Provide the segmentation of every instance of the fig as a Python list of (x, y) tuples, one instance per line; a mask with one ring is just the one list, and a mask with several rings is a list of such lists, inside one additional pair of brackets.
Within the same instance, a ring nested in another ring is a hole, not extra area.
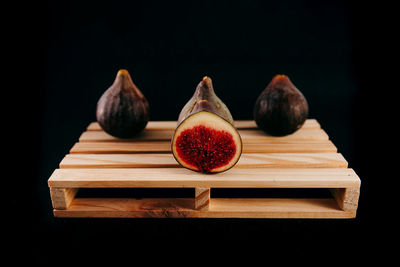
[(173, 154), (178, 163), (185, 168), (195, 171), (205, 173), (217, 173), (225, 171), (233, 167), (238, 161), (242, 152), (242, 141), (239, 133), (233, 124), (234, 121), (230, 112), (226, 105), (217, 97), (214, 91), (211, 78), (206, 76), (198, 85), (193, 96), (185, 105), (179, 115), (178, 120), (178, 124), (173, 136), (171, 145)]
[(206, 100), (210, 103), (208, 108), (212, 108), (214, 113), (222, 117), (232, 124), (235, 123), (230, 112), (226, 105), (225, 105), (215, 93), (213, 87), (211, 78), (205, 76), (201, 82), (198, 85), (193, 96), (185, 105), (181, 111), (178, 118), (178, 125), (187, 117), (193, 112), (195, 106), (202, 100)]
[(131, 77), (128, 71), (124, 69), (120, 69), (117, 74), (114, 82), (103, 94), (100, 98), (97, 104), (96, 117), (99, 124), (104, 131), (113, 136), (120, 138), (128, 138), (133, 137), (142, 131), (146, 126), (149, 120), (150, 114), (150, 109), (147, 99), (133, 82)]
[(308, 116), (308, 104), (306, 99), (299, 89), (291, 82), (288, 76), (279, 74), (273, 77), (273, 78), (264, 91), (261, 93), (256, 102), (253, 111), (254, 119), (258, 127), (266, 133), (273, 136), (284, 136), (295, 132), (303, 125)]

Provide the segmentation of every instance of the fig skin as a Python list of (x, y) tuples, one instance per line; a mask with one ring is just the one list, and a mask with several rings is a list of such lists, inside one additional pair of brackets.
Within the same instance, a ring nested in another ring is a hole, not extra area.
[(298, 130), (304, 123), (308, 116), (308, 104), (306, 99), (302, 93), (295, 86), (286, 75), (276, 75), (268, 85), (265, 90), (261, 93), (256, 102), (253, 111), (254, 119), (258, 127), (266, 133), (273, 136), (283, 136), (291, 134)]
[[(205, 100), (209, 102), (209, 104), (207, 104), (209, 111), (214, 113), (218, 115), (226, 120), (232, 124), (234, 123), (232, 115), (227, 107), (215, 93), (213, 87), (211, 78), (206, 75), (198, 85), (193, 96), (191, 98), (185, 105), (181, 111), (178, 118), (178, 125), (189, 116), (194, 113), (198, 111), (198, 107), (196, 108), (197, 105), (199, 105), (200, 101)], [(204, 105), (204, 102), (200, 105)], [(208, 110), (205, 107), (204, 110)]]
[(130, 138), (140, 133), (146, 126), (150, 118), (150, 109), (148, 101), (142, 93), (133, 82), (129, 73), (128, 70), (120, 69), (117, 74), (114, 82), (103, 94), (100, 98), (97, 104), (96, 117), (99, 124), (104, 131), (113, 136), (120, 138)]

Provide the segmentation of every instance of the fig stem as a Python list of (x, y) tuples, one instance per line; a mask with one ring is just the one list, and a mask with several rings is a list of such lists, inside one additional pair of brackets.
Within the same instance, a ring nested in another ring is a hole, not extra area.
[(207, 77), (209, 76), (204, 76), (202, 80), (202, 81), (206, 86), (207, 89), (211, 90), (212, 88), (212, 82), (211, 78)]
[(129, 72), (125, 69), (120, 69), (117, 74), (117, 76), (129, 76)]

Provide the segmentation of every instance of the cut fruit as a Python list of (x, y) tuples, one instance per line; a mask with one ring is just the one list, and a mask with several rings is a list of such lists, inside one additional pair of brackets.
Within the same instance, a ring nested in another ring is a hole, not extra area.
[(242, 141), (240, 136), (235, 127), (223, 118), (211, 112), (205, 111), (200, 111), (189, 116), (177, 127), (172, 142), (172, 149), (174, 157), (182, 166), (191, 170), (207, 173), (216, 173), (228, 170), (236, 164), (240, 157), (242, 150)]
[(216, 95), (213, 88), (211, 79), (206, 75), (198, 85), (194, 94), (182, 109), (178, 119), (178, 125), (172, 139), (172, 152), (175, 158), (180, 165), (191, 170), (206, 173), (216, 173), (226, 171), (235, 165), (239, 160), (242, 150), (242, 141), (239, 133), (233, 125), (233, 119), (228, 108)]

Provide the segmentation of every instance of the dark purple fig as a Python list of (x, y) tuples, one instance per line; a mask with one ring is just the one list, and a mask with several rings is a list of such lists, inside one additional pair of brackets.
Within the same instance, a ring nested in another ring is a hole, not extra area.
[(146, 126), (149, 120), (150, 110), (148, 102), (142, 93), (133, 82), (129, 73), (127, 70), (122, 69), (118, 71), (115, 82), (106, 90), (97, 103), (96, 117), (99, 124), (104, 131), (113, 136), (120, 138), (128, 138), (133, 137), (142, 131)]
[(304, 96), (295, 86), (286, 75), (276, 75), (261, 94), (256, 101), (253, 112), (255, 121), (259, 128), (268, 134), (274, 136), (284, 136), (295, 132), (303, 125), (308, 116), (308, 104)]

